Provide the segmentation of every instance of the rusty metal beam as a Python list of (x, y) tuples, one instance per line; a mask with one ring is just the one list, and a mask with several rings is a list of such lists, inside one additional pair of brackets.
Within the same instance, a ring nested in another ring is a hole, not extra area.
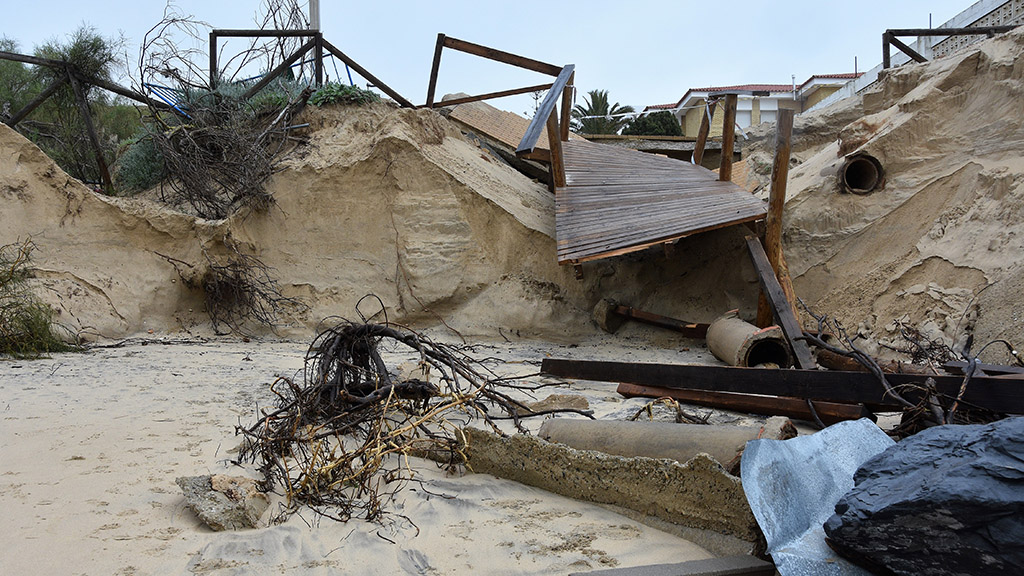
[[(661, 398), (668, 397), (688, 404), (770, 416), (782, 416), (812, 421), (814, 417), (806, 400), (797, 398), (681, 389), (620, 383), (616, 391), (626, 398), (639, 397)], [(855, 420), (865, 417), (875, 420), (874, 415), (862, 405), (818, 401), (813, 402), (814, 412), (824, 424), (830, 424), (847, 420)]]
[(612, 312), (620, 316), (647, 324), (656, 326), (676, 331), (690, 338), (698, 338), (702, 339), (706, 337), (709, 324), (703, 323), (693, 323), (636, 309), (632, 307), (621, 305), (612, 308)]

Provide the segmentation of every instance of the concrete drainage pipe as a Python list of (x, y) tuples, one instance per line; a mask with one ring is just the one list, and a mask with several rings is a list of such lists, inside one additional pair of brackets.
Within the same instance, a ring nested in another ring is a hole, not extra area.
[(792, 355), (780, 327), (776, 326), (761, 329), (740, 319), (737, 310), (732, 310), (710, 324), (707, 333), (707, 345), (715, 357), (734, 366), (746, 367), (770, 365), (786, 368), (793, 364)]
[(861, 153), (848, 157), (839, 172), (840, 187), (843, 191), (861, 195), (865, 195), (884, 186), (884, 173), (881, 163), (873, 156)]

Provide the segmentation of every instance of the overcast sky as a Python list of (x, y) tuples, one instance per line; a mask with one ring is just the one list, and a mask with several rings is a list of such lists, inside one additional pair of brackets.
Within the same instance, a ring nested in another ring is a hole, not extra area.
[[(321, 0), (321, 20), (324, 37), (415, 104), (424, 103), (436, 34), (440, 33), (559, 65), (576, 64), (576, 85), (581, 90), (608, 89), (612, 101), (635, 106), (676, 102), (688, 88), (756, 83), (800, 83), (813, 74), (853, 72), (855, 56), (861, 72), (881, 62), (881, 33), (887, 28), (928, 27), (930, 14), (936, 28), (971, 4), (971, 0), (817, 0), (650, 1), (556, 0), (520, 2), (464, 1), (376, 1), (344, 2)], [(17, 41), (23, 53), (52, 38), (61, 39), (85, 22), (107, 36), (125, 35), (129, 59), (136, 60), (141, 36), (162, 18), (166, 4), (156, 0), (47, 0), (32, 2), (5, 0), (0, 35)], [(437, 93), (462, 92), (476, 94), (544, 83), (547, 77), (446, 50), (442, 62)], [(219, 28), (252, 28), (261, 1), (177, 0), (175, 9)], [(522, 113), (530, 106), (528, 96), (496, 101), (498, 106)]]

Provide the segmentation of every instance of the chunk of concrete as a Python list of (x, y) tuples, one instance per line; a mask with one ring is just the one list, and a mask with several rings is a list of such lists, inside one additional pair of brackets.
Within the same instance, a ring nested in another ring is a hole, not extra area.
[(258, 527), (260, 518), (269, 506), (269, 500), (266, 495), (258, 491), (254, 479), (219, 474), (177, 478), (176, 482), (184, 493), (187, 505), (207, 526), (216, 531), (235, 530)]
[(701, 453), (707, 454), (726, 467), (736, 460), (749, 440), (764, 438), (780, 440), (796, 437), (796, 429), (786, 418), (776, 417), (771, 419), (763, 426), (741, 426), (686, 424), (667, 422), (646, 422), (572, 419), (562, 418), (544, 420), (537, 436), (549, 441), (567, 445), (580, 450), (595, 450), (609, 454), (629, 457), (640, 456), (654, 458), (668, 458), (684, 463)]
[[(644, 566), (616, 568), (587, 572), (587, 576), (771, 576), (775, 574), (775, 568), (772, 564), (747, 555), (725, 557), (690, 561), (678, 563), (650, 565)], [(583, 573), (569, 575), (572, 576), (583, 576)]]
[[(469, 468), (474, 472), (491, 474), (576, 499), (619, 506), (692, 529), (683, 536), (713, 552), (728, 545), (730, 554), (736, 554), (741, 545), (719, 544), (721, 535), (746, 544), (743, 553), (757, 553), (763, 550), (763, 539), (745, 498), (739, 478), (727, 473), (719, 463), (705, 454), (700, 454), (683, 463), (672, 460), (641, 457), (628, 458), (551, 443), (534, 436), (521, 434), (504, 436), (473, 428), (465, 428), (464, 433)], [(706, 538), (701, 535), (702, 530), (714, 533)]]

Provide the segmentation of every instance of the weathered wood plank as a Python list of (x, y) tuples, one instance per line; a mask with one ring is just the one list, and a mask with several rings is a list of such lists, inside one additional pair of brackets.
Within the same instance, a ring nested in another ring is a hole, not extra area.
[(770, 303), (775, 317), (794, 353), (799, 368), (806, 369), (815, 369), (816, 365), (811, 355), (809, 347), (803, 337), (803, 331), (797, 319), (793, 314), (792, 309), (773, 271), (759, 239), (755, 236), (747, 236), (747, 245), (762, 289)]
[[(567, 378), (636, 384), (646, 386), (781, 396), (841, 403), (861, 403), (871, 409), (883, 411), (901, 409), (902, 405), (887, 395), (880, 382), (871, 373), (821, 370), (747, 368), (725, 366), (589, 361), (545, 358), (540, 371), (546, 374)], [(964, 394), (964, 402), (1006, 414), (1024, 414), (1024, 388), (1017, 379), (975, 376)], [(895, 387), (899, 387), (904, 397), (913, 402), (920, 399), (919, 393), (913, 389), (914, 385), (922, 387), (926, 375), (902, 374), (886, 374), (887, 379)], [(960, 376), (931, 376), (936, 382), (937, 392), (955, 399), (964, 380)]]

